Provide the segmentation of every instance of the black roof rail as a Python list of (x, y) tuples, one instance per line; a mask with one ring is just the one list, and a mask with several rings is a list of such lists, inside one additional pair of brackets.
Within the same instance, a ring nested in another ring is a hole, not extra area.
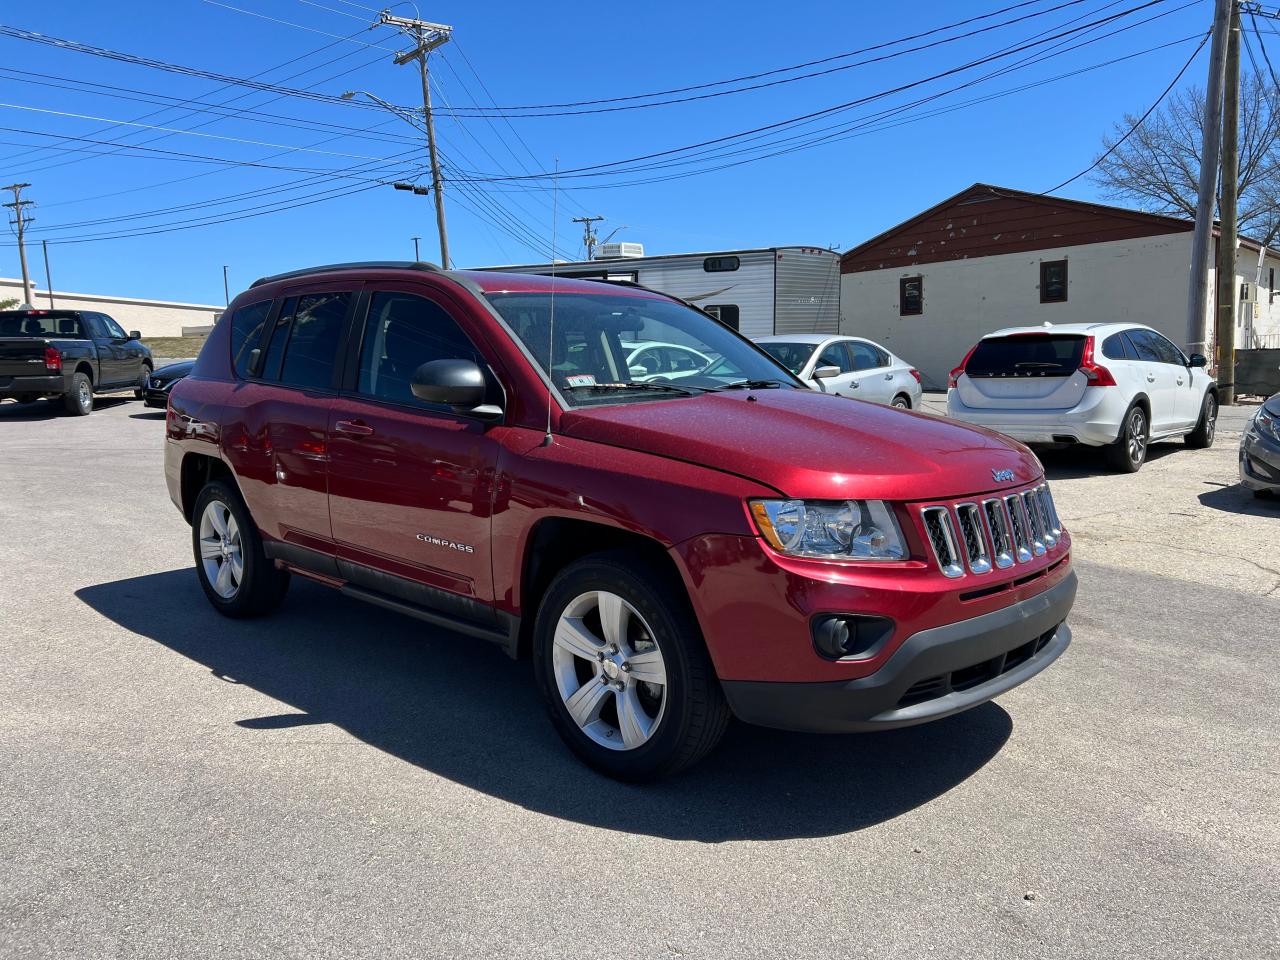
[(406, 269), (427, 272), (444, 272), (438, 265), (423, 261), (366, 261), (331, 264), (310, 267), (259, 278), (250, 285), (250, 289), (273, 282), (321, 273), (346, 270), (377, 269)]

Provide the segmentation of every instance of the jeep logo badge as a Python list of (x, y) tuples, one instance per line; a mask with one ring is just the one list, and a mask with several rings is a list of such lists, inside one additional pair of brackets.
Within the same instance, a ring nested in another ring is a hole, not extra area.
[(992, 469), (993, 480), (996, 482), (1012, 482), (1015, 478), (1013, 469)]

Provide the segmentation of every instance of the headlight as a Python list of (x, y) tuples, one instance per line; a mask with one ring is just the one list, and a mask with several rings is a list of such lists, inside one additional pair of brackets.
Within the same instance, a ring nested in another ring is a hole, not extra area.
[(841, 560), (901, 560), (907, 557), (905, 543), (892, 511), (885, 502), (876, 500), (851, 501), (757, 500), (750, 502), (750, 509), (760, 532), (773, 548), (791, 556)]
[(1260, 434), (1280, 443), (1280, 418), (1271, 415), (1260, 407), (1254, 417), (1254, 425)]

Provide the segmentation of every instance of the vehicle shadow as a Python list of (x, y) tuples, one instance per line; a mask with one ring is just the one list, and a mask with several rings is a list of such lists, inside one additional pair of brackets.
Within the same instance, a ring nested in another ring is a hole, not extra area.
[[(1077, 479), (1117, 473), (1107, 462), (1104, 447), (1074, 446), (1061, 449), (1039, 449), (1035, 451), (1045, 470), (1046, 478), (1050, 480), (1067, 479)], [(1163, 441), (1150, 444), (1147, 454), (1146, 466), (1185, 448), (1181, 441)]]
[(1212, 488), (1198, 495), (1198, 500), (1202, 505), (1228, 513), (1280, 517), (1280, 499), (1255, 497), (1252, 491), (1242, 483), (1223, 485), (1206, 482)]
[(42, 400), (36, 400), (27, 403), (9, 402), (0, 402), (0, 421), (17, 422), (33, 422), (58, 418), (65, 415), (61, 402), (53, 402)]
[(166, 412), (158, 410), (149, 410), (146, 412), (136, 413), (128, 415), (132, 419), (154, 421), (166, 419)]
[(217, 615), (206, 603), (192, 570), (176, 570), (82, 588), (76, 596), (105, 617), (206, 667), (220, 680), (247, 685), (303, 714), (280, 712), (236, 721), (251, 737), (306, 723), (332, 723), (369, 745), (453, 781), (547, 815), (619, 831), (710, 842), (830, 836), (864, 828), (906, 813), (948, 791), (983, 767), (1009, 739), (1013, 720), (994, 703), (924, 726), (867, 735), (825, 736), (790, 734), (734, 723), (719, 750), (683, 776), (647, 786), (624, 785), (596, 774), (578, 763), (559, 741), (545, 717), (528, 661), (514, 662), (496, 648), (345, 598), (330, 589), (295, 578), (285, 605), (273, 618), (232, 622)]

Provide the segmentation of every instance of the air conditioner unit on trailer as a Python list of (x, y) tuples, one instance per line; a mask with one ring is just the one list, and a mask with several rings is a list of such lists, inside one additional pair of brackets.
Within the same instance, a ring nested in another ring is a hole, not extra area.
[(643, 244), (636, 242), (612, 242), (599, 245), (596, 251), (595, 259), (599, 260), (629, 258), (641, 258), (645, 257)]

